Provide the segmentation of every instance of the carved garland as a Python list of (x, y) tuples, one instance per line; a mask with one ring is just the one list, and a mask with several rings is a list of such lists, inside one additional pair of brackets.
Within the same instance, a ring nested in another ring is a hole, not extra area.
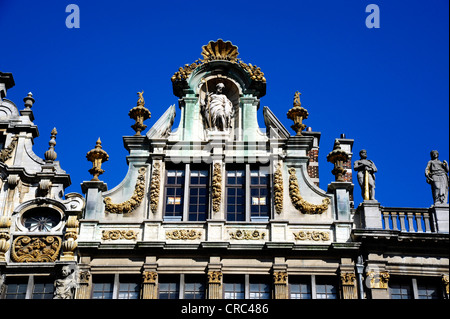
[(161, 176), (160, 173), (160, 165), (159, 163), (155, 163), (153, 169), (150, 191), (151, 211), (154, 213), (156, 213), (159, 201), (160, 187)]
[(310, 203), (303, 199), (300, 193), (297, 178), (295, 174), (296, 172), (295, 168), (291, 167), (288, 171), (290, 175), (289, 178), (289, 193), (291, 201), (295, 208), (303, 213), (308, 214), (321, 214), (327, 210), (330, 203), (330, 199), (326, 198), (322, 200), (322, 204), (314, 204)]
[(166, 231), (166, 239), (181, 240), (191, 240), (200, 239), (202, 234), (200, 231), (194, 230), (188, 230), (184, 229), (180, 230)]
[(213, 176), (212, 183), (212, 199), (213, 209), (214, 213), (219, 212), (220, 208), (222, 191), (221, 185), (222, 183), (221, 164), (219, 163), (215, 163), (214, 166)]
[(322, 241), (326, 241), (330, 240), (330, 237), (329, 232), (319, 231), (300, 231), (297, 233), (293, 233), (294, 235), (295, 240), (305, 240)]
[(231, 239), (242, 240), (261, 240), (265, 238), (266, 234), (265, 232), (261, 232), (257, 230), (252, 231), (250, 230), (238, 230), (234, 232), (229, 231), (230, 237)]
[(59, 252), (61, 247), (61, 238), (56, 236), (37, 236), (33, 237), (25, 236), (19, 236), (14, 240), (13, 244), (13, 248), (11, 252), (12, 260), (16, 262), (54, 262), (58, 257)]
[(114, 240), (123, 239), (130, 240), (137, 239), (138, 232), (134, 230), (103, 230), (102, 233), (102, 240)]
[(107, 196), (104, 200), (105, 204), (105, 210), (111, 213), (123, 214), (130, 213), (140, 205), (144, 197), (145, 183), (145, 176), (146, 168), (142, 166), (139, 170), (139, 174), (137, 180), (134, 192), (131, 198), (123, 203), (115, 204), (111, 203), (111, 198)]
[(12, 154), (17, 144), (18, 138), (19, 137), (16, 136), (12, 137), (11, 143), (4, 149), (0, 151), (0, 162), (5, 162), (12, 157)]
[(275, 209), (278, 214), (282, 213), (283, 207), (283, 184), (282, 167), (281, 163), (278, 163), (277, 168), (274, 175), (274, 195)]

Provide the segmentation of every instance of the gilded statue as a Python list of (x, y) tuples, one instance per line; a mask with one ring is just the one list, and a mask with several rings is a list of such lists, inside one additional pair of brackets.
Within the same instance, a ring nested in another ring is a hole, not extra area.
[(431, 185), (434, 204), (446, 204), (447, 202), (448, 193), (449, 179), (448, 175), (449, 169), (448, 163), (444, 160), (445, 161), (439, 161), (439, 152), (435, 150), (430, 152), (431, 161), (430, 159), (425, 170), (426, 181)]

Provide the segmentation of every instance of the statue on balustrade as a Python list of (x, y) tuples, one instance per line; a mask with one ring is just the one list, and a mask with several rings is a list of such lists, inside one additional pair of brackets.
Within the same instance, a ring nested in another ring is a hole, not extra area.
[(430, 152), (431, 159), (428, 163), (425, 170), (426, 181), (431, 185), (432, 192), (434, 204), (446, 204), (447, 202), (449, 182), (449, 175), (448, 177), (449, 168), (448, 164), (445, 160), (440, 162), (439, 157), (439, 152), (435, 150)]
[(367, 151), (363, 149), (360, 152), (360, 160), (354, 161), (354, 170), (357, 171), (357, 176), (358, 182), (361, 188), (362, 196), (364, 200), (375, 200), (375, 176), (374, 174), (378, 171), (373, 161), (367, 159)]

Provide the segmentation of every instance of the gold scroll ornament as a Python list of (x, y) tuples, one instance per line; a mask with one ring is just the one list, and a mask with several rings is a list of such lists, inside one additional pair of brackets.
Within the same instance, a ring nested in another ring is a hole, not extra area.
[(300, 193), (295, 168), (291, 167), (288, 171), (290, 176), (289, 177), (289, 193), (291, 201), (295, 208), (303, 213), (308, 214), (321, 214), (327, 210), (330, 203), (330, 199), (325, 197), (322, 201), (322, 204), (314, 204), (310, 203), (303, 199)]
[(14, 239), (13, 248), (11, 252), (11, 256), (13, 261), (18, 262), (53, 262), (57, 260), (61, 246), (61, 238), (56, 236), (20, 236)]
[(146, 168), (142, 166), (139, 170), (139, 174), (137, 180), (134, 192), (130, 199), (124, 202), (117, 204), (112, 203), (110, 197), (106, 197), (104, 200), (105, 204), (105, 211), (108, 211), (110, 213), (123, 214), (130, 213), (140, 205), (144, 197), (145, 192), (145, 176)]

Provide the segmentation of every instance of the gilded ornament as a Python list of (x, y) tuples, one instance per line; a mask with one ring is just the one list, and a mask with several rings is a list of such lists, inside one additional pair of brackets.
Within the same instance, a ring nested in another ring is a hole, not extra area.
[(134, 230), (103, 230), (102, 233), (102, 240), (116, 240), (120, 239), (133, 240), (137, 240), (137, 238), (138, 232)]
[(201, 231), (194, 230), (180, 229), (182, 230), (178, 230), (168, 231), (166, 233), (166, 239), (181, 240), (191, 240), (200, 239), (202, 234)]
[(143, 96), (144, 91), (140, 92), (137, 92), (137, 93), (139, 97), (137, 102), (137, 106), (131, 109), (128, 114), (131, 118), (135, 120), (135, 124), (131, 126), (135, 131), (136, 132), (135, 136), (140, 136), (142, 131), (147, 127), (143, 122), (151, 117), (151, 112), (146, 108), (145, 107), (145, 102)]
[(329, 241), (330, 237), (329, 232), (321, 231), (300, 231), (296, 233), (293, 233), (295, 240), (302, 240), (325, 241)]
[(345, 162), (347, 162), (349, 157), (347, 153), (343, 150), (341, 148), (339, 140), (336, 140), (334, 144), (333, 150), (327, 155), (327, 161), (333, 163), (334, 165), (334, 169), (332, 170), (332, 174), (335, 175), (335, 181), (341, 182), (345, 182), (344, 176), (347, 171), (343, 167)]
[(223, 275), (221, 271), (209, 271), (207, 275), (208, 275), (208, 283), (211, 284), (221, 284)]
[(257, 230), (238, 230), (234, 232), (229, 231), (230, 237), (231, 239), (240, 240), (263, 240), (266, 236), (266, 232), (264, 232)]
[(340, 274), (341, 280), (342, 285), (350, 286), (354, 286), (356, 277), (355, 273), (345, 273), (343, 272)]
[(220, 163), (214, 163), (214, 168), (212, 182), (212, 200), (213, 210), (215, 213), (219, 212), (220, 208), (222, 191), (222, 176), (221, 165)]
[(295, 168), (291, 167), (288, 171), (290, 176), (289, 177), (289, 193), (291, 201), (295, 208), (303, 213), (308, 214), (321, 214), (327, 210), (330, 203), (330, 199), (325, 197), (322, 201), (322, 204), (314, 204), (310, 203), (303, 199), (300, 193)]
[(447, 295), (449, 295), (449, 275), (444, 275), (446, 274), (442, 275), (442, 279), (445, 289)]
[(370, 284), (370, 288), (375, 289), (387, 289), (388, 287), (388, 283), (390, 276), (391, 275), (387, 272), (376, 272), (372, 270), (366, 273), (367, 278), (368, 277)]
[(25, 236), (18, 236), (13, 242), (11, 254), (12, 260), (16, 262), (53, 262), (57, 260), (61, 246), (61, 238), (56, 236), (37, 236), (33, 237)]
[(93, 167), (89, 170), (89, 173), (94, 176), (93, 177), (91, 181), (99, 181), (98, 176), (104, 173), (104, 171), (101, 167), (102, 163), (109, 160), (109, 155), (102, 149), (101, 142), (100, 138), (98, 138), (95, 148), (88, 152), (86, 156), (87, 160), (93, 163)]
[(308, 118), (309, 114), (307, 110), (305, 108), (301, 107), (300, 97), (301, 93), (297, 91), (295, 94), (293, 106), (287, 113), (287, 118), (293, 120), (295, 124), (290, 127), (295, 131), (297, 136), (302, 136), (301, 132), (306, 128), (306, 125), (302, 123), (303, 120)]
[(139, 174), (137, 180), (134, 192), (130, 199), (124, 202), (117, 204), (112, 203), (111, 197), (106, 197), (104, 200), (105, 206), (105, 210), (110, 213), (123, 214), (130, 213), (140, 205), (144, 197), (145, 185), (145, 176), (146, 168), (142, 166), (139, 170)]
[(285, 285), (287, 284), (287, 280), (288, 276), (287, 272), (284, 272), (280, 271), (278, 272), (274, 272), (273, 275), (274, 280), (274, 284), (278, 284)]
[(144, 271), (142, 275), (143, 277), (143, 282), (146, 283), (152, 283), (152, 284), (156, 283), (158, 276), (157, 272), (151, 271)]
[(153, 170), (151, 183), (150, 190), (150, 202), (151, 212), (156, 213), (158, 207), (160, 190), (161, 173), (160, 172), (160, 163), (155, 163), (153, 166)]
[(282, 164), (279, 162), (276, 169), (274, 176), (274, 197), (275, 209), (278, 214), (282, 213), (283, 207), (283, 183), (282, 168)]

